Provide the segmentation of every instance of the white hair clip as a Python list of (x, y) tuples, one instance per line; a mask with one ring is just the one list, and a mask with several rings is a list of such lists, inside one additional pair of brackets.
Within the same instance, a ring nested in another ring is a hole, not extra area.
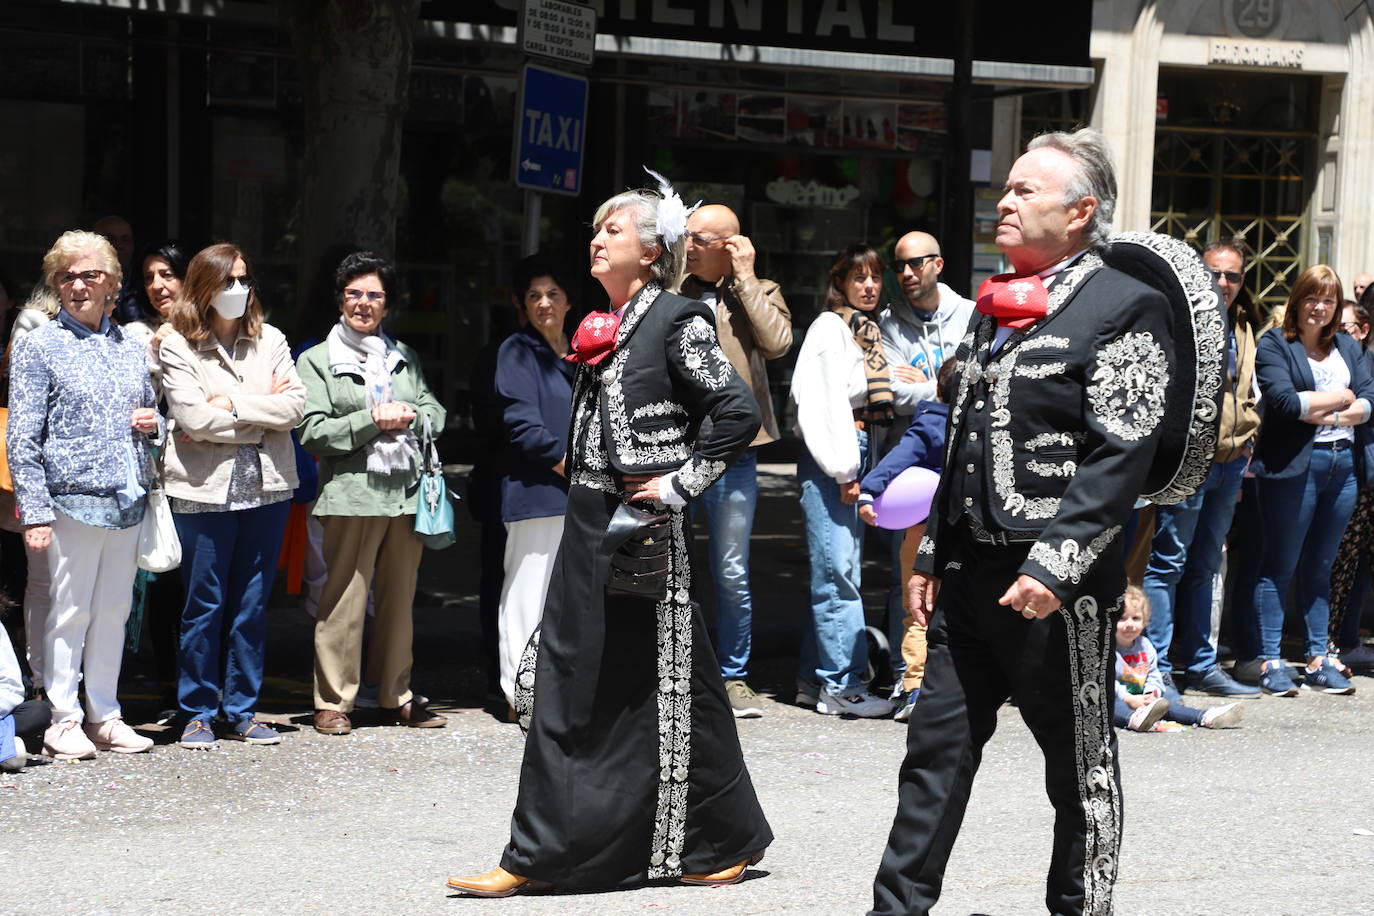
[(703, 204), (700, 200), (690, 207), (686, 207), (681, 198), (664, 176), (648, 167), (644, 167), (645, 171), (657, 181), (662, 199), (658, 207), (657, 230), (669, 246), (687, 233), (687, 217)]

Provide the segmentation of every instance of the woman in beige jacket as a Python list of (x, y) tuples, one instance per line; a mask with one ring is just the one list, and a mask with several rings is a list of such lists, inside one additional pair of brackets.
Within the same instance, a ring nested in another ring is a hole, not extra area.
[[(182, 572), (187, 595), (182, 617), (177, 698), (186, 722), (179, 744), (192, 748), (211, 748), (216, 740), (211, 722), (220, 711), (229, 726), (225, 736), (255, 744), (278, 744), (280, 734), (255, 718), (265, 655), (266, 610), (293, 489), (298, 485), (290, 431), (303, 417), (305, 394), (283, 333), (264, 323), (245, 257), (233, 244), (218, 244), (201, 251), (190, 261), (182, 293), (172, 312), (173, 331), (162, 344), (163, 388), (175, 429), (169, 438), (164, 484), (183, 549)], [(221, 648), (221, 634), (227, 632), (228, 646)]]

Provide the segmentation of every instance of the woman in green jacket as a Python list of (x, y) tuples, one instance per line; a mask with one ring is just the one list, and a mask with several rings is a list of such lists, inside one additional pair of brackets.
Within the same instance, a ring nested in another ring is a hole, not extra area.
[(303, 448), (320, 459), (319, 494), (313, 511), (323, 525), (323, 552), (328, 574), (319, 605), (315, 628), (314, 727), (319, 733), (341, 735), (351, 732), (350, 717), (361, 680), (363, 627), (370, 590), (376, 607), (370, 652), (381, 662), (378, 698), (383, 721), (413, 727), (440, 727), (447, 721), (415, 699), (410, 688), (413, 631), (411, 615), (422, 545), (414, 530), (416, 507), (415, 484), (420, 456), (418, 436), (426, 416), (436, 432), (443, 429), (445, 412), (424, 381), (416, 352), (382, 332), (381, 324), (397, 294), (396, 272), (391, 263), (371, 252), (349, 254), (336, 270), (335, 285), (342, 317), (323, 342), (303, 353), (296, 364), (307, 393), (304, 419), (297, 430)]

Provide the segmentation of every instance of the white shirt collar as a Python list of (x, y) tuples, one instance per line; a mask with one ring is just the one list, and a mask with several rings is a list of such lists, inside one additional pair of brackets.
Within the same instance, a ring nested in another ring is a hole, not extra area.
[(1048, 268), (1037, 273), (1038, 277), (1043, 280), (1047, 280), (1065, 269), (1072, 263), (1082, 256), (1087, 250), (1086, 248), (1073, 254)]

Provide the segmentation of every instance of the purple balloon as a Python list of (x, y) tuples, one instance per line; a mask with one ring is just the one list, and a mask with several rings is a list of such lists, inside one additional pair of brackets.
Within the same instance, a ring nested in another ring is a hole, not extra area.
[(875, 498), (876, 525), (885, 529), (904, 530), (927, 519), (940, 478), (939, 474), (924, 467), (909, 467), (890, 482), (886, 490)]

